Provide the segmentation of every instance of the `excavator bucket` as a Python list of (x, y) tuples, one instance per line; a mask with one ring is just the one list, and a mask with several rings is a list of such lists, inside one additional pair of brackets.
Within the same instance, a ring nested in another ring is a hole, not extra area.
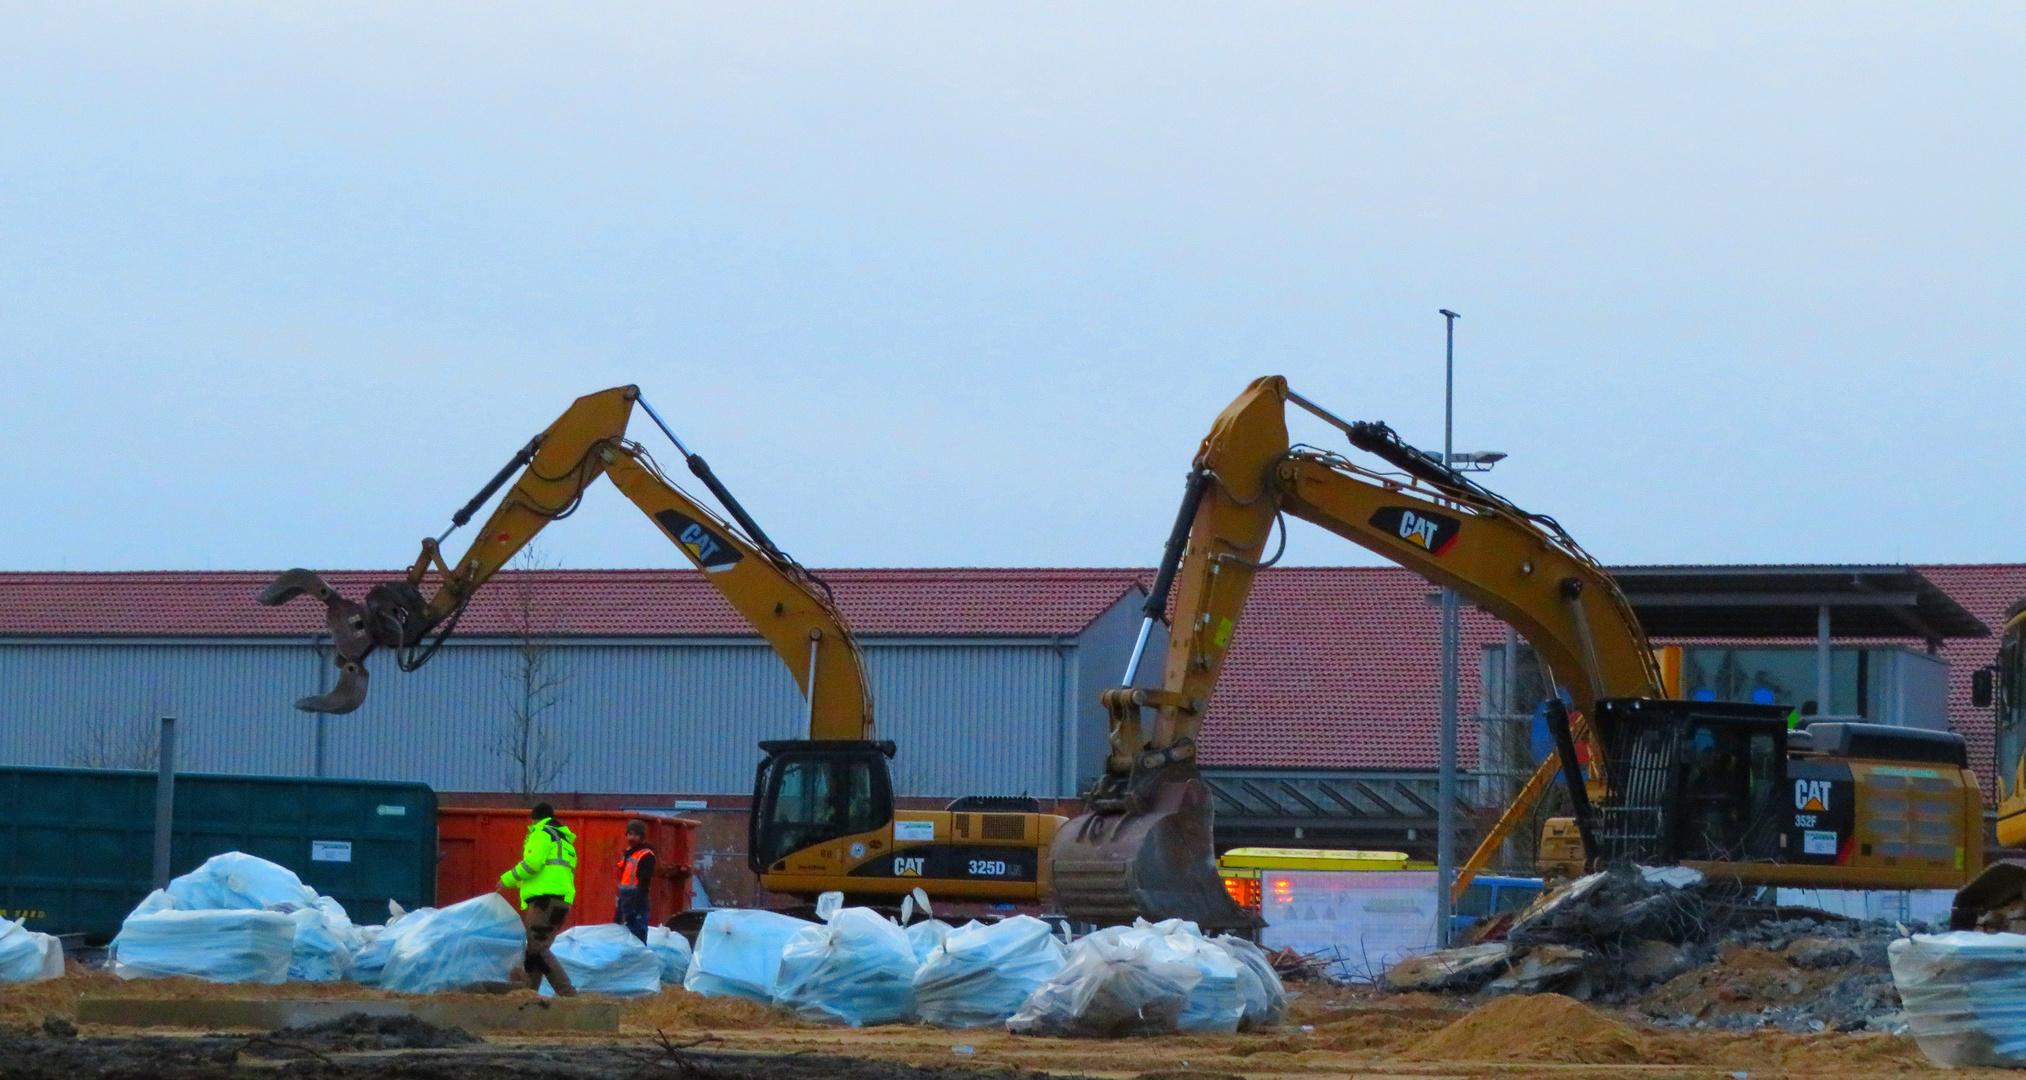
[(1249, 931), (1264, 925), (1258, 915), (1240, 906), (1227, 891), (1215, 864), (1209, 789), (1192, 763), (1167, 764), (1150, 775), (1137, 776), (1121, 799), (1092, 799), (1084, 812), (1059, 830), (1052, 846), (1053, 884), (1058, 905), (1070, 919), (1102, 926), (1131, 924), (1137, 916), (1154, 920), (1180, 918), (1195, 922), (1205, 931)]
[(2026, 900), (2026, 863), (2016, 860), (2000, 860), (1988, 864), (1977, 877), (1957, 891), (1953, 901), (1950, 926), (1952, 930), (1987, 929), (2008, 932), (2018, 916), (2022, 900)]
[(341, 596), (313, 571), (296, 567), (279, 575), (255, 597), (262, 605), (279, 606), (306, 594), (323, 602), (326, 608), (326, 626), (333, 640), (335, 666), (340, 670), (334, 687), (325, 693), (303, 697), (294, 704), (301, 711), (344, 715), (359, 708), (367, 696), (369, 677), (363, 661), (379, 645), (401, 646), (413, 639), (407, 629), (423, 606), (419, 591), (404, 581), (375, 585), (363, 604)]

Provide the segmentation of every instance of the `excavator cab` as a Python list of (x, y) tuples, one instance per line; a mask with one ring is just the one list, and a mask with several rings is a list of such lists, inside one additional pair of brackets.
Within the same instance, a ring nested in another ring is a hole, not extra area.
[(1594, 814), (1589, 855), (1592, 864), (1763, 861), (1779, 860), (1786, 821), (1777, 802), (1786, 782), (1787, 736), (1785, 707), (1744, 703), (1640, 699), (1607, 699), (1597, 703), (1597, 730), (1610, 766), (1606, 796)]
[(786, 858), (836, 839), (874, 832), (894, 819), (894, 796), (888, 765), (896, 750), (892, 741), (838, 740), (784, 740), (759, 744), (766, 756), (756, 770), (752, 810), (749, 816), (748, 863), (755, 875), (787, 870)]

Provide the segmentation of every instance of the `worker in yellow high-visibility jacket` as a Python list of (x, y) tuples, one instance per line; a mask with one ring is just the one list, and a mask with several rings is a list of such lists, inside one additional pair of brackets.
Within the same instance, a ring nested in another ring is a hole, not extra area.
[(537, 989), (545, 975), (558, 996), (573, 996), (575, 991), (564, 968), (550, 950), (554, 938), (568, 918), (576, 893), (574, 876), (577, 862), (576, 837), (568, 828), (555, 820), (552, 806), (544, 801), (533, 808), (522, 860), (500, 876), (500, 889), (517, 889), (527, 938), (524, 967), (531, 985)]

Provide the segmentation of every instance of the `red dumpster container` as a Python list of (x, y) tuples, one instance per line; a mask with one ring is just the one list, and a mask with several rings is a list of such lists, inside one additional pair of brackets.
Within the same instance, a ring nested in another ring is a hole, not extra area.
[[(615, 913), (618, 870), (626, 823), (637, 818), (647, 822), (649, 846), (655, 850), (657, 869), (650, 887), (650, 925), (660, 925), (670, 916), (687, 908), (697, 822), (689, 819), (621, 811), (562, 810), (555, 817), (578, 838), (576, 898), (567, 926), (608, 923)], [(489, 808), (440, 807), (438, 811), (438, 845), (437, 906), (443, 906), (498, 889), (499, 876), (520, 859), (530, 819), (526, 810)]]

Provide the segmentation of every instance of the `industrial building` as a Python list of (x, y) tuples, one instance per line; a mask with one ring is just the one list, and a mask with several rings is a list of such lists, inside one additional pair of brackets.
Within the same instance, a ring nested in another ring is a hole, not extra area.
[[(155, 717), (178, 715), (186, 771), (419, 781), (468, 801), (513, 800), (522, 789), (564, 794), (581, 806), (744, 807), (760, 740), (800, 736), (805, 721), (790, 674), (699, 573), (683, 570), (508, 572), (480, 593), (451, 641), (427, 667), (408, 674), (376, 655), (372, 697), (354, 714), (321, 718), (295, 711), (290, 702), (329, 685), (328, 649), (313, 602), (266, 609), (252, 599), (270, 575), (250, 572), (0, 573), (0, 764), (143, 767)], [(1200, 756), (1217, 797), (1221, 841), (1424, 849), (1433, 825), (1439, 679), (1437, 617), (1427, 582), (1399, 568), (1295, 567), (1262, 572), (1205, 723)], [(977, 793), (1071, 800), (1100, 764), (1107, 738), (1098, 692), (1116, 682), (1131, 648), (1150, 572), (1131, 569), (898, 569), (821, 571), (866, 652), (880, 736), (901, 746), (893, 767), (899, 794), (933, 801)], [(1807, 706), (1815, 695), (1816, 603), (1838, 603), (1825, 713), (1952, 729), (1969, 737), (1973, 764), (1989, 789), (1993, 756), (1991, 712), (1971, 705), (1970, 674), (1992, 662), (2004, 609), (2026, 594), (2026, 564), (1901, 568), (1623, 568), (1618, 575), (1657, 642), (1683, 645), (1685, 690)], [(1493, 804), (1510, 781), (1490, 762), (1479, 790), (1480, 747), (1500, 715), (1507, 630), (1488, 614), (1465, 610), (1461, 680), (1463, 798)], [(1747, 640), (1724, 635), (1704, 588), (1720, 588), (1725, 611), (1768, 630)], [(391, 574), (349, 571), (328, 576), (348, 596)], [(523, 753), (511, 751), (515, 714), (533, 717)]]
[[(264, 608), (252, 599), (271, 574), (210, 572), (0, 574), (1, 763), (143, 767), (156, 716), (180, 718), (181, 766), (188, 771), (417, 780), (445, 792), (600, 792), (631, 797), (748, 794), (760, 740), (807, 737), (799, 689), (779, 659), (697, 571), (505, 572), (477, 596), (447, 646), (421, 670), (404, 674), (385, 653), (372, 657), (373, 695), (354, 714), (317, 717), (292, 708), (295, 698), (325, 690), (333, 673), (317, 603)], [(1122, 671), (1138, 628), (1142, 572), (1133, 570), (841, 570), (822, 573), (861, 644), (872, 681), (878, 734), (903, 746), (893, 772), (903, 794), (943, 798), (972, 794), (1070, 797), (1102, 758), (1107, 724), (1096, 694)], [(391, 573), (327, 574), (338, 590), (356, 596)], [(516, 716), (530, 731), (516, 740)]]

